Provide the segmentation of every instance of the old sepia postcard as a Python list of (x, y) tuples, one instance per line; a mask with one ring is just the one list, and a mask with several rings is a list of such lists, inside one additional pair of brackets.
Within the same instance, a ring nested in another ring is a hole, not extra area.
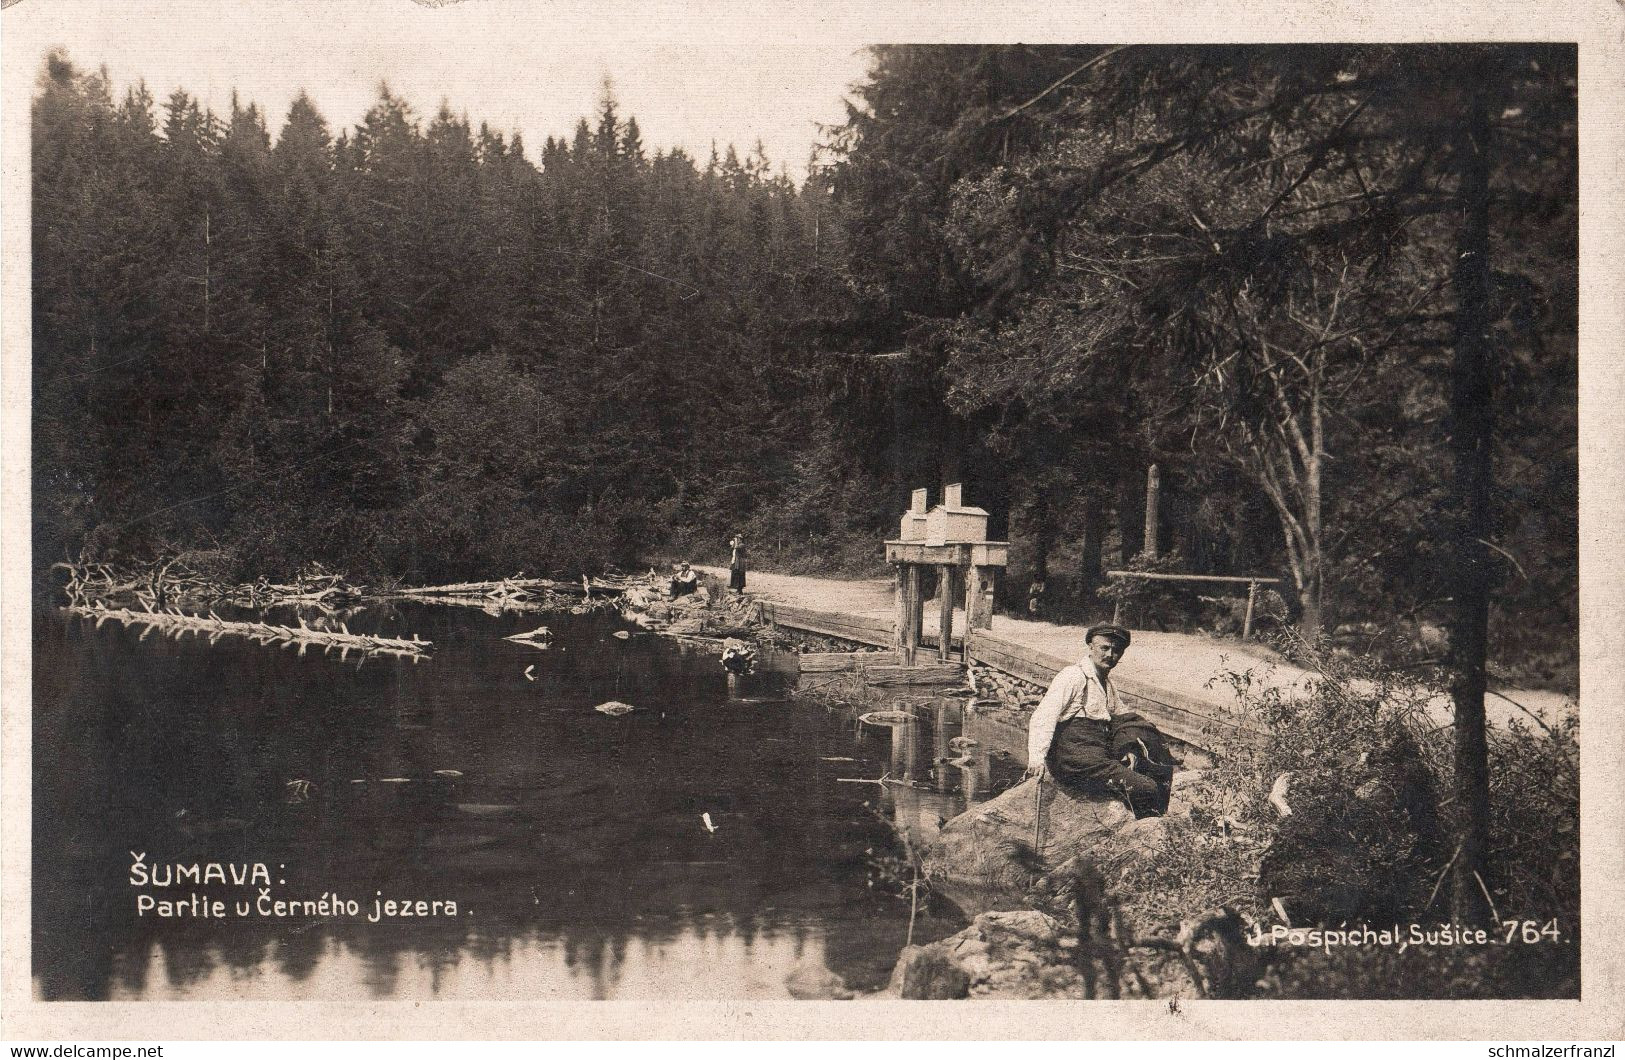
[(8, 1039), (610, 1038), (1618, 1038), (1623, 1033), (1620, 618), (1621, 379), (1625, 9), (1617, 3), (1108, 5), (622, 3), (9, 0), (4, 9), (3, 388), (3, 1028)]

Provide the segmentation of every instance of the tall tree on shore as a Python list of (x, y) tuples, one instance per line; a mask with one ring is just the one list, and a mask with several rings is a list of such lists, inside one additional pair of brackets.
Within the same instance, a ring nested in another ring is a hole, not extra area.
[[(1457, 801), (1463, 850), (1456, 864), (1456, 899), (1462, 915), (1480, 915), (1489, 893), (1483, 699), (1486, 633), (1502, 515), (1494, 504), (1492, 423), (1507, 348), (1535, 342), (1546, 307), (1567, 285), (1491, 237), (1492, 217), (1542, 216), (1548, 224), (1572, 224), (1573, 50), (1558, 47), (1332, 48), (1282, 50), (1236, 48), (1127, 49), (1056, 92), (1066, 100), (1046, 117), (1072, 134), (961, 195), (976, 196), (975, 237), (987, 288), (1006, 293), (1028, 343), (1053, 352), (1046, 376), (1065, 380), (1127, 348), (1148, 353), (1192, 399), (1183, 416), (1186, 429), (1199, 430), (1208, 394), (1207, 432), (1235, 448), (1278, 508), (1309, 634), (1319, 632), (1328, 466), (1344, 465), (1338, 484), (1359, 480), (1368, 436), (1349, 431), (1384, 401), (1373, 380), (1399, 384), (1402, 400), (1424, 416), (1444, 411), (1443, 433), (1410, 429), (1410, 473), (1394, 480), (1389, 505), (1431, 481), (1427, 453), (1442, 444), (1454, 457), (1443, 495), (1443, 527), (1412, 526), (1445, 558), (1431, 597), (1447, 603), (1451, 645), (1447, 669), (1457, 717)], [(1343, 448), (1328, 453), (1329, 419), (1337, 415)], [(1060, 301), (1083, 315), (1077, 324), (1044, 308)], [(1443, 379), (1445, 401), (1426, 398), (1431, 381)], [(973, 338), (963, 346), (973, 364), (982, 345)], [(1357, 514), (1338, 502), (1340, 520)]]

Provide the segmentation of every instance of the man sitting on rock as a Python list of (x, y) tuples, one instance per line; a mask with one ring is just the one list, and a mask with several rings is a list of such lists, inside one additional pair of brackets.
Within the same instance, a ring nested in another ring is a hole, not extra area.
[(1105, 623), (1086, 630), (1087, 657), (1059, 672), (1029, 720), (1028, 777), (1048, 775), (1085, 795), (1102, 795), (1123, 799), (1138, 817), (1162, 815), (1167, 808), (1174, 763), (1157, 728), (1138, 714), (1124, 711), (1109, 676), (1131, 641), (1129, 630)]
[(674, 599), (694, 593), (698, 586), (698, 574), (692, 570), (689, 563), (685, 561), (681, 563), (678, 571), (672, 578), (670, 584), (670, 594)]

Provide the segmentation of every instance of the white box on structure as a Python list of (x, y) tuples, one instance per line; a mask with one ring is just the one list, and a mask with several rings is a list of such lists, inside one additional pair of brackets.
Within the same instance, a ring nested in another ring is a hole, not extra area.
[(925, 540), (929, 545), (953, 542), (986, 542), (988, 514), (984, 509), (962, 505), (962, 484), (953, 484), (945, 488), (944, 503), (927, 512), (925, 528)]
[(920, 489), (913, 491), (911, 509), (903, 514), (900, 525), (899, 541), (924, 541), (927, 535), (927, 490)]

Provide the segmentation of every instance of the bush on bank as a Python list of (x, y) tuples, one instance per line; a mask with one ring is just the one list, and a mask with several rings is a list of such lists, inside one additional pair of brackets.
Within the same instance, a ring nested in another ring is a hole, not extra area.
[[(1438, 725), (1424, 710), (1441, 693), (1437, 687), (1364, 658), (1336, 658), (1305, 652), (1302, 644), (1286, 646), (1315, 671), (1307, 685), (1289, 688), (1254, 670), (1228, 673), (1240, 710), (1258, 724), (1263, 736), (1223, 747), (1211, 772), (1190, 790), (1191, 817), (1170, 822), (1168, 841), (1146, 858), (1127, 859), (1115, 890), (1130, 922), (1149, 927), (1223, 905), (1236, 910), (1267, 937), (1284, 910), (1297, 932), (1265, 949), (1267, 970), (1253, 987), (1259, 996), (1342, 998), (1578, 997), (1580, 944), (1578, 722), (1516, 724), (1491, 730), (1491, 869), (1486, 883), (1499, 923), (1485, 925), (1486, 943), (1466, 942), (1451, 925), (1449, 871), (1457, 848), (1450, 727)], [(1291, 808), (1284, 818), (1271, 803), (1272, 791)], [(1386, 943), (1353, 928), (1392, 933)]]

